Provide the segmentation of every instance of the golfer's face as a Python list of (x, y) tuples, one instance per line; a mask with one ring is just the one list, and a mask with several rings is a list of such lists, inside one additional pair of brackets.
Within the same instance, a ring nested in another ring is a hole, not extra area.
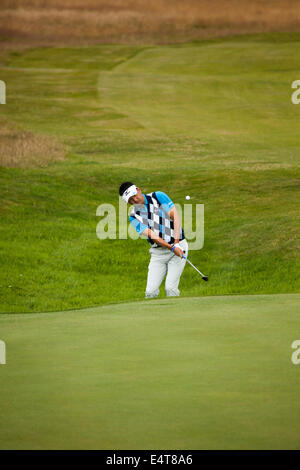
[(137, 194), (134, 196), (130, 197), (128, 202), (132, 205), (143, 204), (144, 202), (144, 198), (140, 188), (137, 188)]

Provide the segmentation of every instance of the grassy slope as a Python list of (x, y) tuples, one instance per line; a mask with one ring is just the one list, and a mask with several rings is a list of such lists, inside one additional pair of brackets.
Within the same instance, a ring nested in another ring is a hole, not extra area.
[(0, 420), (0, 448), (5, 449), (94, 449), (299, 449), (299, 367), (291, 363), (292, 345), (299, 325), (299, 294), (289, 295), (206, 297), (202, 298), (160, 300), (103, 307), (75, 312), (19, 315), (0, 315), (1, 335), (7, 345), (7, 364), (0, 367), (1, 376), (0, 401), (6, 409)]
[(96, 208), (100, 203), (108, 202), (118, 206), (117, 189), (122, 180), (133, 179), (146, 191), (164, 189), (176, 202), (183, 203), (185, 194), (190, 194), (194, 203), (205, 203), (205, 244), (203, 250), (191, 253), (192, 260), (211, 277), (211, 282), (200, 287), (198, 277), (187, 266), (181, 282), (182, 293), (188, 296), (239, 293), (299, 292), (299, 243), (295, 240), (299, 225), (299, 120), (300, 106), (291, 105), (291, 82), (299, 77), (299, 34), (235, 38), (176, 46), (103, 46), (80, 48), (45, 48), (12, 54), (1, 71), (1, 76), (8, 84), (7, 105), (0, 108), (2, 117), (31, 131), (55, 136), (69, 147), (68, 159), (45, 168), (25, 169), (0, 169), (1, 223), (0, 253), (2, 269), (0, 276), (1, 311), (11, 312), (61, 310), (143, 297), (148, 259), (147, 244), (143, 241), (99, 241), (96, 237)]

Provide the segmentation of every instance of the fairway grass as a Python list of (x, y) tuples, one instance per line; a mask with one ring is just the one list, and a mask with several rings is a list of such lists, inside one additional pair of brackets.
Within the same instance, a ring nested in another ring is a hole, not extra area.
[[(202, 295), (294, 293), (300, 291), (299, 256), (300, 107), (291, 103), (292, 82), (300, 77), (299, 58), (300, 33), (236, 37), (169, 46), (112, 45), (83, 47), (48, 47), (1, 54), (1, 79), (7, 83), (7, 104), (1, 107), (0, 125), (24, 129), (35, 143), (47, 142), (42, 152), (25, 168), (5, 168), (5, 162), (18, 162), (15, 153), (27, 156), (16, 148), (21, 139), (6, 148), (14, 154), (5, 156), (2, 149), (3, 165), (0, 169), (0, 295), (0, 312), (32, 312), (74, 309), (130, 300), (143, 300), (149, 259), (147, 242), (142, 240), (98, 240), (96, 208), (103, 203), (110, 203), (118, 210), (118, 187), (121, 182), (132, 180), (146, 192), (164, 190), (175, 202), (183, 205), (188, 193), (193, 204), (202, 203), (205, 209), (205, 237), (203, 250), (190, 251), (190, 260), (211, 278), (209, 283), (199, 283), (199, 277), (187, 266), (180, 285), (182, 295), (191, 297)], [(62, 160), (46, 164), (57, 157), (49, 151), (57, 142), (67, 151)], [(8, 131), (7, 140), (12, 140), (13, 131)]]
[(284, 295), (224, 296), (216, 297), (163, 299), (107, 306), (77, 311), (0, 316), (0, 336), (7, 344), (7, 365), (0, 365), (0, 400), (1, 404), (0, 431), (0, 449), (300, 449), (300, 405), (299, 401), (300, 367), (291, 363), (292, 342), (299, 337), (299, 294)]

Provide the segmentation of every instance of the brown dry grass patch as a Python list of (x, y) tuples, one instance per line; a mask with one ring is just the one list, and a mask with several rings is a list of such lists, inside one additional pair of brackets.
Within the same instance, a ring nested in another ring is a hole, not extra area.
[(12, 41), (24, 40), (34, 44), (62, 44), (121, 43), (157, 43), (176, 42), (236, 34), (255, 33), (277, 31), (300, 31), (300, 0), (111, 0), (63, 0), (1, 0), (2, 7), (0, 13), (0, 37)]
[(5, 123), (0, 123), (0, 166), (8, 168), (9, 167), (18, 167), (22, 168), (26, 167), (45, 166), (54, 161), (63, 160), (65, 156), (65, 148), (61, 143), (48, 136), (34, 134), (31, 132), (14, 127)]

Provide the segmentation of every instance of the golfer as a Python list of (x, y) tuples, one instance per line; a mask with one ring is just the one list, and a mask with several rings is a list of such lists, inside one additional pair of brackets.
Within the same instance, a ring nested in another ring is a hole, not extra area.
[(150, 262), (148, 268), (148, 276), (145, 297), (150, 298), (159, 296), (159, 288), (166, 274), (165, 288), (167, 296), (179, 296), (180, 292), (178, 288), (181, 275), (185, 265), (186, 260), (182, 258), (183, 254), (187, 257), (188, 253), (188, 245), (184, 235), (179, 216), (175, 206), (171, 199), (164, 192), (158, 191), (147, 194), (143, 194), (140, 188), (130, 182), (123, 182), (119, 189), (119, 193), (125, 202), (131, 204), (133, 207), (129, 217), (130, 222), (139, 234), (146, 237), (151, 245), (149, 252), (151, 256)]

